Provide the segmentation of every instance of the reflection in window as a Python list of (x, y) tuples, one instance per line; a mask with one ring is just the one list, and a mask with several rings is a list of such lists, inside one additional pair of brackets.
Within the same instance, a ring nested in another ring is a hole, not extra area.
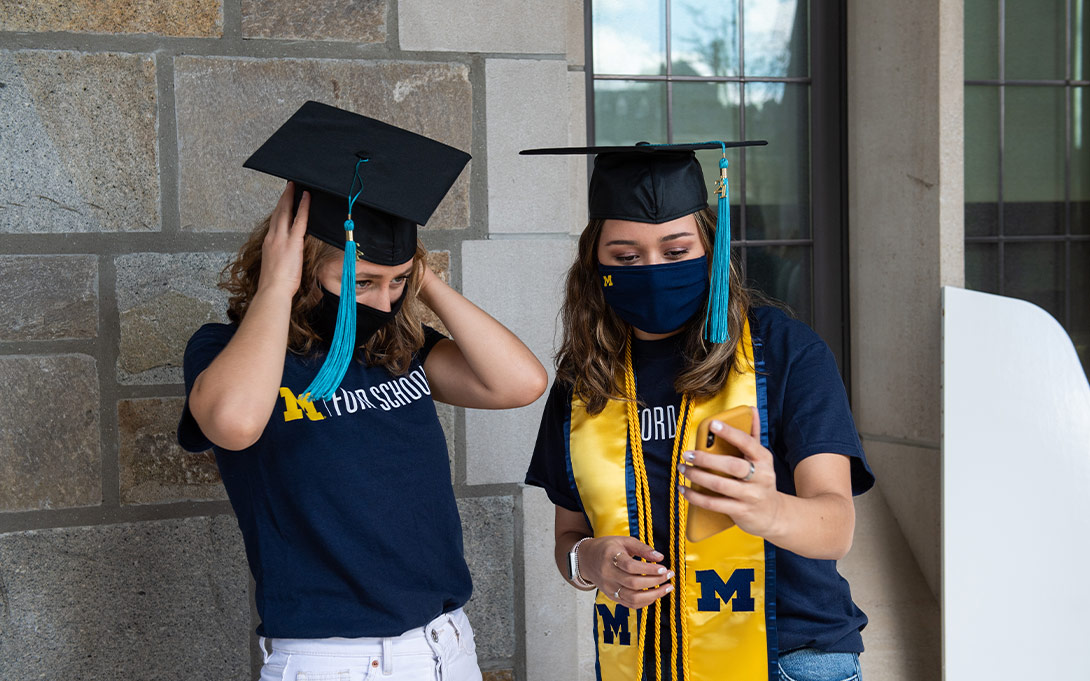
[(675, 0), (671, 7), (671, 54), (672, 70), (674, 74), (703, 77), (740, 75), (740, 43), (737, 0), (726, 0), (722, 2), (698, 2), (691, 0)]
[(595, 87), (594, 96), (594, 108), (597, 145), (621, 145), (643, 140), (654, 141), (666, 138), (666, 90), (665, 83), (615, 80), (606, 81)]
[(593, 67), (595, 73), (619, 75), (648, 75), (665, 73), (666, 47), (665, 18), (666, 5), (665, 0), (595, 0), (592, 4), (593, 44)]

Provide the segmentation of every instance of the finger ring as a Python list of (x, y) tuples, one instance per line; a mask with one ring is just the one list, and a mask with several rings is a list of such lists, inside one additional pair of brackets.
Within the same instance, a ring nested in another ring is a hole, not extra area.
[(612, 598), (615, 602), (618, 600), (621, 587), (619, 586), (614, 593)]
[(614, 555), (612, 559), (612, 563), (614, 567), (619, 567), (617, 560), (619, 556), (623, 555), (623, 551), (619, 552), (618, 552)]
[(753, 477), (755, 473), (755, 466), (752, 462), (748, 462), (750, 467), (748, 474), (741, 480), (744, 481), (750, 481)]

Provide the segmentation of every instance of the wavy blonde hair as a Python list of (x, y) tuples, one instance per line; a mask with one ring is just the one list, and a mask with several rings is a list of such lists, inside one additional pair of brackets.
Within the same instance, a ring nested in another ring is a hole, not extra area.
[[(556, 361), (557, 379), (572, 386), (577, 396), (585, 402), (588, 413), (599, 414), (610, 399), (625, 399), (617, 381), (624, 368), (624, 348), (631, 329), (606, 302), (599, 282), (597, 250), (604, 220), (591, 220), (579, 239), (577, 258), (567, 274), (564, 302), (561, 311), (563, 339)], [(696, 397), (708, 397), (722, 390), (735, 363), (735, 356), (749, 310), (755, 301), (765, 302), (765, 296), (744, 286), (737, 264), (732, 258), (730, 266), (730, 292), (728, 326), (730, 341), (719, 344), (707, 343), (702, 336), (707, 307), (707, 300), (699, 313), (682, 328), (682, 348), (686, 361), (675, 382), (676, 391)], [(708, 207), (694, 214), (700, 238), (711, 266), (716, 234), (716, 211)]]
[[(427, 252), (418, 240), (412, 269), (404, 291), (405, 300), (394, 321), (380, 329), (362, 346), (363, 356), (368, 365), (384, 367), (396, 376), (408, 372), (414, 354), (424, 345), (424, 335), (418, 294), (422, 284)], [(321, 264), (332, 258), (343, 259), (343, 250), (307, 234), (304, 240), (301, 286), (293, 295), (288, 337), (288, 350), (299, 355), (309, 354), (318, 348), (321, 340), (308, 321), (309, 315), (322, 299), (318, 276)], [(258, 224), (233, 260), (222, 272), (219, 286), (230, 294), (227, 313), (229, 319), (236, 324), (241, 323), (258, 289), (263, 243), (270, 226), (271, 215)]]

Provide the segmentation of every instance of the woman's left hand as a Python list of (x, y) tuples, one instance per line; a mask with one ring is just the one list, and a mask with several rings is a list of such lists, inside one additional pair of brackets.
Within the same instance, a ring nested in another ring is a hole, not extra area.
[[(686, 478), (714, 493), (710, 494), (696, 491), (690, 487), (679, 486), (679, 490), (690, 503), (711, 511), (728, 515), (743, 530), (752, 535), (764, 537), (774, 533), (782, 504), (782, 495), (777, 491), (773, 455), (760, 441), (760, 420), (757, 410), (753, 409), (754, 415), (750, 434), (718, 421), (711, 422), (711, 433), (735, 447), (742, 453), (742, 457), (730, 456), (697, 450), (684, 452), (684, 458), (688, 465), (682, 464), (679, 469)], [(725, 477), (716, 473), (723, 473), (730, 477)]]

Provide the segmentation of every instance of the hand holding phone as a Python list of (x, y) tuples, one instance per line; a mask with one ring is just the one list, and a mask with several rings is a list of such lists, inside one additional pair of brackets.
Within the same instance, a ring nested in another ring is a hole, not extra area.
[[(753, 413), (750, 406), (739, 406), (716, 414), (701, 421), (697, 431), (696, 449), (718, 455), (742, 457), (742, 453), (734, 446), (715, 436), (710, 429), (711, 421), (717, 420), (747, 433), (751, 432)], [(728, 515), (712, 511), (693, 505), (689, 505), (686, 531), (687, 541), (698, 542), (734, 526), (734, 521)], [(716, 494), (696, 483), (691, 486), (696, 491), (708, 494)]]

